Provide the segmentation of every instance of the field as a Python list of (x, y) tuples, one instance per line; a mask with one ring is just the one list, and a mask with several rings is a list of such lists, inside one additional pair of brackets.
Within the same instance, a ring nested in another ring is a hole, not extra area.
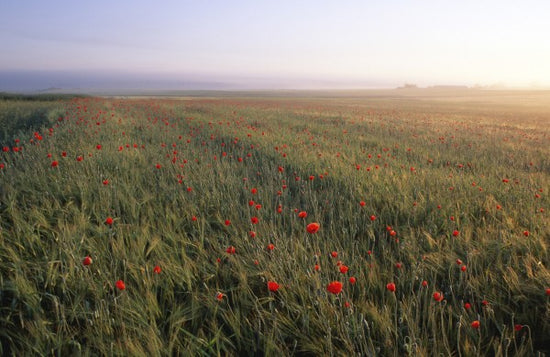
[(550, 92), (418, 90), (393, 91), (241, 93), (239, 97), (207, 97), (47, 98), (43, 100), (6, 97), (0, 101), (0, 160), (0, 354), (5, 355), (370, 355), (394, 356), (411, 355), (550, 355)]

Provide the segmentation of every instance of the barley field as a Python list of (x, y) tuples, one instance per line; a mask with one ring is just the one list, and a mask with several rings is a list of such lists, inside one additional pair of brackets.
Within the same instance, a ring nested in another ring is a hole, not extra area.
[(550, 92), (403, 90), (227, 94), (223, 96), (105, 97), (56, 97), (41, 99), (3, 96), (0, 103), (0, 355), (262, 356), (285, 355), (317, 356), (550, 355)]

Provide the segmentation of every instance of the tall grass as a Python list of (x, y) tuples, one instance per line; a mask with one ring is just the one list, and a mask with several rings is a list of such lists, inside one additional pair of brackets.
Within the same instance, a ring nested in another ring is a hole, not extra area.
[[(317, 355), (461, 355), (548, 354), (550, 342), (550, 273), (548, 200), (550, 162), (548, 120), (517, 109), (515, 117), (470, 107), (467, 112), (434, 100), (430, 109), (420, 102), (294, 99), (184, 100), (126, 100), (82, 98), (62, 103), (61, 117), (38, 130), (41, 141), (29, 130), (18, 151), (1, 152), (0, 227), (0, 339), (3, 354), (257, 355), (290, 354)], [(326, 288), (331, 281), (342, 281), (342, 293), (333, 296)], [(307, 233), (306, 224), (318, 221), (321, 230), (314, 234)], [(276, 281), (281, 287), (275, 292), (268, 290), (267, 281)], [(125, 281), (125, 291), (115, 287), (118, 280)], [(85, 256), (92, 257), (91, 265), (82, 265)], [(305, 219), (297, 217), (300, 210), (308, 212)], [(435, 291), (443, 295), (439, 302), (433, 297)], [(395, 293), (385, 286), (393, 281)], [(479, 320), (479, 329), (470, 325)]]

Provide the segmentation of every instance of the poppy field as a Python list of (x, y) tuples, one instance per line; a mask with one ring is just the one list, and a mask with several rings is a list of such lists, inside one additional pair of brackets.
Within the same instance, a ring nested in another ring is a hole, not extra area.
[[(0, 355), (342, 355), (459, 355), (550, 355), (550, 93), (485, 92), (479, 95), (359, 95), (293, 96), (114, 98), (79, 97), (29, 103), (12, 99), (1, 99), (0, 206)], [(25, 118), (36, 114), (38, 119), (23, 125)]]

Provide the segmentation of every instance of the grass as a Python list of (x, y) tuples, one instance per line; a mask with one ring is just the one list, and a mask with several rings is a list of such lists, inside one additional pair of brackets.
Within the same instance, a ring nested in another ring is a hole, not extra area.
[[(3, 120), (13, 126), (3, 134), (9, 149), (1, 151), (0, 188), (0, 337), (2, 354), (161, 355), (406, 355), (548, 355), (550, 342), (550, 272), (548, 198), (550, 188), (549, 111), (540, 93), (522, 93), (406, 94), (309, 97), (105, 99), (79, 98), (42, 103), (9, 100), (1, 102)], [(38, 128), (22, 130), (35, 112), (24, 108), (45, 108)], [(344, 287), (338, 295), (327, 291), (328, 283), (340, 280)], [(319, 232), (308, 234), (306, 224), (319, 222)], [(278, 282), (279, 290), (269, 291), (267, 281)], [(115, 287), (118, 280), (125, 282), (124, 291)], [(93, 258), (90, 266), (82, 263), (86, 256)], [(307, 211), (307, 218), (298, 218), (299, 211)], [(395, 292), (388, 290), (387, 283), (395, 283)]]

